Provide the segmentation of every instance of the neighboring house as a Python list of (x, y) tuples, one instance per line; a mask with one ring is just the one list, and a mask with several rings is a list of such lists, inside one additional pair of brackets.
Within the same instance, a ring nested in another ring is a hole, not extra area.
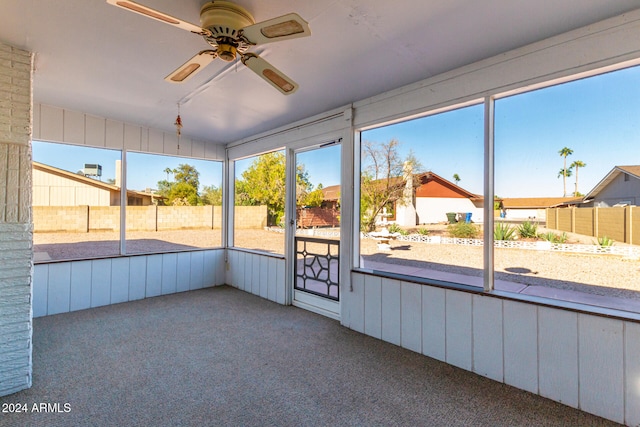
[(640, 201), (640, 165), (635, 165), (631, 166), (615, 166), (584, 198), (584, 202), (583, 207), (608, 207), (630, 205), (637, 206)]
[(340, 185), (332, 185), (322, 189), (323, 195), (323, 201), (321, 205), (322, 208), (339, 210), (340, 198)]
[(506, 198), (500, 199), (501, 203), (501, 207), (504, 211), (506, 220), (528, 220), (530, 219), (542, 221), (546, 221), (546, 208), (553, 208), (573, 206), (579, 205), (584, 200), (580, 197), (534, 197), (532, 198)]
[[(422, 224), (437, 223), (447, 221), (447, 213), (452, 212), (461, 214), (472, 213), (471, 220), (474, 222), (482, 222), (484, 217), (483, 212), (484, 197), (470, 192), (432, 172), (428, 172), (418, 175), (417, 179), (418, 185), (415, 190), (415, 208), (417, 216), (417, 223)], [(403, 225), (412, 225), (410, 224), (400, 224)]]
[[(98, 206), (120, 206), (120, 186), (112, 185), (83, 175), (67, 171), (34, 161), (32, 165), (33, 206), (77, 206), (81, 205)], [(144, 206), (154, 204), (159, 197), (151, 193), (127, 190), (127, 205)]]
[[(471, 213), (472, 222), (483, 222), (483, 197), (470, 192), (432, 172), (426, 172), (414, 175), (415, 187), (407, 186), (406, 180), (397, 179), (398, 184), (410, 189), (409, 193), (413, 196), (404, 196), (405, 201), (395, 200), (387, 210), (389, 214), (387, 220), (401, 225), (410, 227), (420, 224), (439, 223), (447, 221), (447, 213), (452, 212), (464, 215)], [(323, 188), (324, 199), (327, 206), (331, 206), (338, 201), (340, 185)]]

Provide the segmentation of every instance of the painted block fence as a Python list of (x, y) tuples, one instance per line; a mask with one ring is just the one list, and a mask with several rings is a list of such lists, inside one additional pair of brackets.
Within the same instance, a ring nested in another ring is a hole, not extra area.
[(635, 206), (627, 206), (623, 207), (597, 208), (559, 208), (547, 209), (546, 218), (546, 224), (547, 228), (597, 237), (606, 236), (620, 243), (631, 243), (640, 246), (640, 209)]
[[(159, 231), (189, 229), (220, 229), (222, 222), (222, 211), (221, 206), (126, 206), (126, 213), (127, 231)], [(33, 206), (34, 232), (80, 232), (103, 231), (118, 231), (120, 227), (120, 216), (121, 210), (119, 206), (83, 206)], [(267, 206), (237, 206), (235, 212), (236, 224), (238, 228), (264, 228), (267, 223)]]

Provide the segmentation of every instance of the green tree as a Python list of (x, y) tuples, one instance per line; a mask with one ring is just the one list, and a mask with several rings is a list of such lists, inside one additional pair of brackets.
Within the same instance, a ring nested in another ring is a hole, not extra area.
[(176, 169), (165, 168), (164, 171), (168, 178), (169, 172), (173, 174), (174, 181), (164, 180), (158, 181), (157, 185), (158, 189), (158, 194), (164, 197), (165, 204), (172, 205), (197, 205), (201, 203), (199, 195), (199, 173), (194, 166), (186, 164), (180, 164)]
[(213, 185), (209, 186), (204, 186), (201, 196), (201, 200), (204, 205), (208, 205), (221, 206), (222, 204), (222, 188), (217, 187)]
[(456, 186), (461, 180), (460, 176), (456, 173), (453, 174), (453, 179), (454, 179)]
[(199, 197), (197, 191), (193, 186), (188, 183), (184, 182), (175, 182), (171, 187), (168, 194), (168, 204), (176, 206), (195, 206), (199, 204)]
[(324, 194), (322, 190), (323, 188), (322, 184), (318, 184), (315, 190), (308, 192), (302, 200), (302, 202), (299, 206), (317, 207), (321, 206), (324, 199)]
[(375, 230), (376, 217), (381, 213), (384, 207), (395, 201), (401, 204), (405, 183), (404, 175), (411, 170), (411, 179), (415, 179), (416, 174), (421, 171), (422, 166), (416, 156), (411, 152), (403, 159), (398, 151), (400, 143), (396, 138), (384, 143), (368, 141), (363, 141), (362, 148), (363, 164), (361, 174), (361, 228), (366, 231), (371, 231)]
[(575, 187), (574, 196), (579, 198), (580, 194), (578, 190), (578, 172), (579, 168), (583, 168), (587, 166), (587, 164), (582, 161), (578, 160), (575, 161), (570, 164), (570, 169), (576, 168), (575, 169)]
[[(258, 156), (248, 168), (242, 173), (241, 178), (236, 180), (236, 205), (266, 205), (268, 210), (268, 224), (273, 225), (281, 223), (284, 217), (285, 190), (286, 160), (284, 153), (277, 151)], [(312, 187), (303, 165), (299, 165), (296, 170), (296, 191), (300, 190), (299, 197), (306, 196), (308, 190)]]
[(564, 158), (563, 170), (561, 168), (561, 175), (558, 175), (563, 177), (563, 197), (567, 197), (566, 184), (566, 178), (571, 175), (570, 170), (571, 169), (567, 169), (567, 157), (573, 154), (573, 150), (567, 147), (564, 147), (558, 152), (560, 156)]
[(187, 164), (180, 164), (177, 168), (173, 170), (174, 178), (175, 182), (183, 182), (190, 185), (195, 188), (197, 192), (199, 188), (199, 178), (200, 174), (194, 166)]

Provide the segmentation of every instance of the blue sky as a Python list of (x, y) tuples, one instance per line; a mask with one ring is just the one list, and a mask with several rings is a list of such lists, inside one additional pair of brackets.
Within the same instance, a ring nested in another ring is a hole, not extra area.
[[(567, 166), (577, 159), (588, 165), (579, 170), (579, 192), (586, 194), (616, 165), (640, 165), (640, 67), (635, 67), (497, 100), (495, 106), (495, 193), (502, 197), (559, 197), (563, 195), (563, 183), (558, 174), (563, 167), (563, 159), (557, 151), (569, 146), (574, 152), (567, 159)], [(413, 150), (425, 168), (451, 181), (455, 172), (462, 178), (459, 185), (476, 194), (483, 194), (483, 105), (477, 105), (363, 132), (362, 140), (385, 142), (394, 137), (401, 142), (401, 153), (405, 156), (409, 149)], [(567, 179), (567, 193), (574, 193), (575, 174)]]
[[(127, 176), (128, 182), (127, 187), (136, 190), (143, 190), (147, 188), (157, 188), (158, 181), (167, 179), (167, 174), (163, 171), (167, 168), (173, 169), (184, 163), (194, 166), (200, 173), (200, 186), (209, 185), (221, 186), (222, 178), (222, 162), (131, 152), (127, 152), (127, 161), (128, 167)], [(33, 146), (33, 160), (73, 172), (83, 169), (85, 163), (96, 163), (101, 165), (103, 173), (102, 181), (115, 178), (115, 162), (121, 158), (120, 151), (83, 147), (61, 144), (43, 143), (34, 141)]]
[[(558, 151), (566, 146), (574, 151), (567, 159), (567, 166), (577, 159), (588, 165), (579, 171), (579, 191), (586, 194), (616, 165), (640, 165), (640, 66), (496, 100), (495, 109), (495, 193), (502, 197), (546, 197), (563, 195), (562, 179), (557, 176), (564, 163)], [(362, 132), (362, 140), (385, 142), (393, 138), (400, 140), (400, 153), (405, 156), (411, 149), (425, 168), (451, 181), (456, 173), (462, 178), (458, 185), (477, 194), (483, 194), (483, 105), (476, 105)], [(166, 179), (165, 168), (175, 168), (181, 163), (190, 163), (201, 173), (201, 185), (221, 185), (221, 163), (216, 162), (148, 154), (128, 153), (128, 176), (129, 188), (142, 190), (148, 187), (156, 188), (159, 180)], [(34, 160), (75, 172), (83, 168), (85, 163), (100, 163), (103, 168), (103, 180), (115, 177), (115, 160), (121, 157), (118, 151), (33, 142)], [(297, 161), (304, 164), (314, 186), (321, 182), (325, 187), (339, 183), (340, 167), (340, 147), (336, 145), (317, 150), (298, 153)], [(252, 158), (236, 162), (239, 172), (250, 165)], [(574, 192), (575, 175), (567, 179), (567, 193)]]

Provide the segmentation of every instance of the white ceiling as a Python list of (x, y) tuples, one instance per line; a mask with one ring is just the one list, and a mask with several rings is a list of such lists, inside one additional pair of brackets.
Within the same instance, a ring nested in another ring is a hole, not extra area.
[[(301, 88), (293, 95), (283, 96), (240, 63), (228, 64), (217, 60), (185, 84), (177, 85), (165, 82), (164, 77), (199, 51), (209, 47), (200, 37), (110, 5), (104, 0), (0, 0), (0, 41), (36, 53), (34, 84), (34, 101), (172, 132), (179, 101), (185, 136), (210, 142), (224, 144), (311, 116), (558, 34), (639, 8), (640, 0), (404, 0), (400, 1), (366, 0), (237, 0), (258, 22), (295, 11), (310, 23), (311, 37), (273, 43), (252, 49), (297, 82)], [(139, 0), (142, 4), (199, 25), (199, 10), (204, 0)]]

